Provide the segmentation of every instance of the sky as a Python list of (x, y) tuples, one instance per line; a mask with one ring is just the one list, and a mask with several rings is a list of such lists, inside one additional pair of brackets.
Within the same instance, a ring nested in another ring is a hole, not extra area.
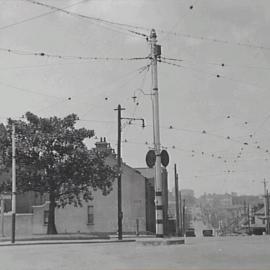
[[(18, 119), (28, 110), (42, 117), (56, 116), (63, 117), (74, 112), (81, 118), (77, 126), (93, 129), (96, 135), (89, 143), (90, 148), (102, 137), (106, 137), (111, 146), (116, 149), (117, 135), (117, 112), (113, 110), (120, 104), (124, 109), (122, 117), (144, 118), (147, 126), (143, 129), (139, 121), (129, 123), (122, 119), (122, 159), (132, 167), (146, 167), (145, 158), (147, 151), (153, 147), (151, 88), (151, 75), (148, 59), (128, 61), (106, 60), (85, 60), (78, 57), (119, 58), (147, 57), (151, 50), (145, 36), (126, 30), (132, 30), (148, 36), (152, 27), (156, 30), (163, 57), (175, 59), (158, 63), (158, 73), (161, 139), (162, 149), (166, 149), (171, 157), (168, 168), (170, 190), (174, 185), (173, 165), (177, 165), (181, 188), (193, 189), (196, 196), (206, 193), (216, 193), (261, 194), (263, 190), (263, 179), (270, 180), (270, 144), (269, 137), (270, 127), (269, 94), (270, 72), (270, 38), (267, 32), (270, 21), (270, 3), (266, 0), (228, 0), (224, 1), (206, 0), (90, 0), (83, 1), (51, 0), (37, 0), (42, 3), (80, 14), (130, 26), (125, 28), (115, 24), (110, 24), (75, 16), (24, 0), (0, 0), (0, 120), (5, 123), (7, 117)], [(37, 52), (61, 57), (32, 55)]]

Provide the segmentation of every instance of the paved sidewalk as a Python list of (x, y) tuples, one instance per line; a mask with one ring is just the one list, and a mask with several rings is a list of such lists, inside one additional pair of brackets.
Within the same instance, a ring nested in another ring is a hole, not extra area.
[(58, 234), (56, 235), (36, 235), (25, 237), (19, 237), (19, 236), (15, 238), (15, 243), (11, 243), (11, 238), (9, 237), (0, 238), (0, 247), (9, 246), (39, 245), (76, 244), (85, 244), (118, 243), (125, 243), (136, 242), (140, 245), (165, 245), (184, 244), (184, 238), (178, 238), (174, 237), (170, 238), (155, 238), (155, 236), (143, 235), (138, 236), (132, 235), (123, 235), (123, 240), (118, 240), (117, 235), (109, 235), (111, 236), (106, 235), (100, 236), (101, 235), (81, 234)]
[(43, 240), (25, 241), (21, 240), (19, 241), (15, 241), (15, 243), (11, 243), (11, 241), (3, 242), (0, 243), (0, 249), (1, 247), (12, 246), (17, 246), (36, 245), (59, 245), (78, 244), (98, 244), (107, 243), (105, 244), (114, 243), (126, 243), (133, 242), (137, 241), (134, 239), (114, 240), (106, 240), (102, 239), (90, 240), (85, 240), (81, 239), (79, 240)]
[(60, 244), (74, 244), (95, 243), (110, 243), (133, 242), (137, 241), (133, 238), (123, 238), (123, 240), (118, 240), (116, 236), (111, 238), (109, 235), (101, 234), (103, 235), (83, 234), (58, 234), (56, 235), (39, 235), (23, 236), (19, 236), (15, 237), (15, 243), (11, 243), (11, 237), (9, 236), (0, 238), (0, 246), (8, 246), (31, 245), (37, 245)]

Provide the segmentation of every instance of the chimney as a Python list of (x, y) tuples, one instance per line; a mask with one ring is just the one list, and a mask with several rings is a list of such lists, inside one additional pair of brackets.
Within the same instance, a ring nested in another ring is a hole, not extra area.
[(104, 137), (103, 139), (101, 136), (100, 141), (95, 143), (96, 147), (96, 150), (99, 152), (108, 152), (106, 153), (110, 154), (112, 153), (112, 149), (109, 143), (106, 142), (106, 138)]

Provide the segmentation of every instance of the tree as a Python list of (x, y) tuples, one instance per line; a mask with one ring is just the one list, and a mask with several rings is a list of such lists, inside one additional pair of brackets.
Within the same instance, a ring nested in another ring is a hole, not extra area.
[(105, 164), (105, 156), (93, 150), (88, 150), (85, 144), (85, 139), (90, 138), (94, 135), (94, 131), (83, 128), (76, 129), (75, 125), (78, 118), (74, 113), (62, 119), (56, 117), (46, 118), (41, 118), (28, 111), (25, 121), (21, 120), (17, 121), (9, 119), (6, 128), (7, 136), (0, 136), (0, 146), (2, 157), (2, 161), (6, 168), (10, 168), (11, 164), (11, 137), (12, 123), (16, 128), (16, 160), (17, 188), (18, 192), (34, 191), (43, 194), (48, 194), (50, 203), (47, 234), (57, 234), (55, 223), (55, 207), (63, 207), (68, 204), (72, 204), (75, 206), (82, 206), (82, 200), (88, 201), (93, 199), (93, 191), (100, 189), (106, 196), (112, 189), (112, 184), (116, 175), (116, 170)]

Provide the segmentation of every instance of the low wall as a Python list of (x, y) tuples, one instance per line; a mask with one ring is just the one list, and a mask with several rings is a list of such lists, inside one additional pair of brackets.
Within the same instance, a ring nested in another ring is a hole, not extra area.
[[(18, 236), (27, 236), (32, 235), (33, 231), (33, 214), (27, 214), (16, 214), (16, 228), (15, 235)], [(11, 236), (12, 220), (12, 216), (10, 212), (4, 214), (4, 236)], [(0, 218), (0, 235), (2, 232), (2, 224), (1, 215)]]

